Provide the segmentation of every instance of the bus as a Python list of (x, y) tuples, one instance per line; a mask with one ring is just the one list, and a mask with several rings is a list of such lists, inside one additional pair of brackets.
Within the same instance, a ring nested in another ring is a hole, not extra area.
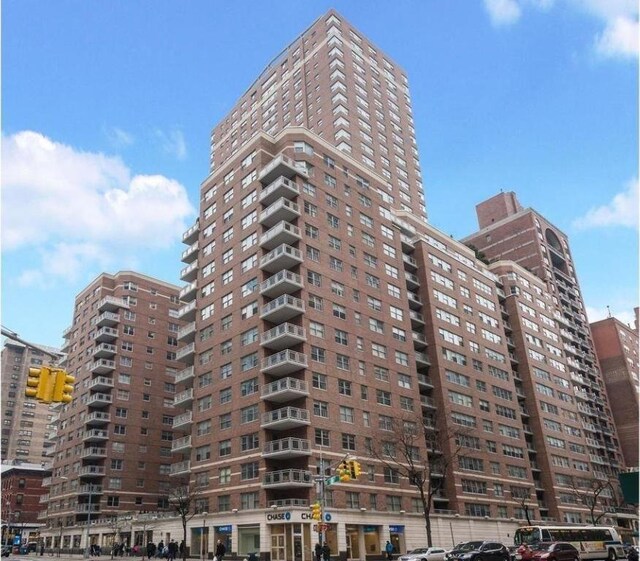
[(620, 559), (626, 559), (621, 540), (615, 528), (604, 526), (525, 526), (517, 529), (514, 534), (514, 542), (516, 546), (523, 545), (533, 546), (540, 542), (550, 542), (559, 541), (571, 543), (580, 553), (581, 560), (602, 559), (613, 561)]

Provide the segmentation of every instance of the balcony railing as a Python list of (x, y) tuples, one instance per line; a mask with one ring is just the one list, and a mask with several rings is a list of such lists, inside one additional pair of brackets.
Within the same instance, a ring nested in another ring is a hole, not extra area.
[(116, 297), (112, 296), (106, 296), (102, 298), (98, 304), (98, 310), (102, 312), (105, 311), (110, 311), (117, 310), (121, 308), (129, 309), (129, 305), (128, 301), (123, 298)]
[(261, 394), (261, 398), (274, 402), (284, 402), (292, 399), (296, 399), (309, 394), (308, 385), (306, 381), (288, 377), (272, 382), (262, 387)]
[(174, 382), (177, 384), (184, 381), (194, 377), (195, 373), (194, 366), (190, 366), (178, 372), (175, 377)]
[(261, 366), (261, 371), (274, 375), (285, 375), (307, 367), (307, 355), (287, 349), (262, 359)]
[(310, 440), (290, 437), (267, 442), (264, 447), (262, 453), (263, 457), (269, 457), (288, 458), (309, 455), (311, 454)]
[(301, 409), (293, 407), (287, 407), (262, 414), (261, 425), (264, 428), (269, 428), (273, 430), (284, 430), (298, 426), (306, 425), (310, 425), (309, 415), (309, 411), (305, 409)]
[(301, 276), (288, 270), (282, 270), (261, 283), (260, 288), (260, 294), (273, 298), (283, 294), (297, 291), (303, 288), (304, 284)]
[(277, 350), (289, 347), (300, 343), (306, 341), (306, 333), (303, 327), (287, 323), (283, 323), (261, 334), (261, 345), (268, 348)]
[(287, 294), (284, 294), (261, 307), (260, 315), (261, 319), (265, 319), (273, 323), (281, 323), (305, 312), (305, 304), (303, 300), (294, 297)]
[(293, 198), (299, 195), (299, 188), (295, 182), (283, 176), (281, 176), (262, 189), (259, 195), (259, 201), (263, 204), (267, 205), (270, 204), (279, 197)]
[(286, 469), (264, 473), (263, 483), (263, 487), (310, 487), (314, 485), (313, 477), (310, 471), (298, 469)]
[(196, 221), (193, 226), (192, 226), (183, 234), (182, 238), (182, 242), (186, 244), (190, 244), (197, 240), (200, 229), (199, 220)]

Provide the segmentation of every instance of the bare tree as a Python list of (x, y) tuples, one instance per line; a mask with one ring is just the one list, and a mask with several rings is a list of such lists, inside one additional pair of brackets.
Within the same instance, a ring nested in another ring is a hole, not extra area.
[(393, 420), (389, 431), (385, 431), (385, 438), (374, 438), (377, 444), (373, 444), (370, 452), (372, 456), (381, 461), (384, 466), (394, 474), (407, 479), (418, 492), (423, 509), (428, 547), (432, 546), (432, 532), (430, 516), (434, 497), (440, 493), (443, 487), (445, 473), (458, 458), (462, 449), (465, 445), (465, 436), (469, 432), (461, 427), (457, 432), (444, 428), (437, 429), (433, 419), (416, 416), (409, 418), (398, 418)]
[(570, 484), (572, 492), (580, 504), (586, 506), (589, 510), (590, 524), (597, 525), (600, 521), (608, 512), (606, 507), (617, 502), (617, 494), (612, 480), (597, 477), (585, 478), (581, 478), (571, 477)]
[[(200, 494), (200, 489), (187, 480), (177, 484), (171, 491), (169, 497), (169, 503), (173, 508), (176, 513), (180, 516), (183, 529), (183, 542), (187, 544), (187, 527), (188, 521), (192, 519), (197, 512), (195, 507), (196, 499)], [(183, 561), (186, 561), (187, 555), (187, 548), (183, 548)]]
[(131, 524), (132, 516), (131, 512), (123, 512), (106, 520), (106, 524), (109, 529), (113, 531), (113, 542), (111, 548), (111, 559), (113, 559), (115, 554), (115, 546), (120, 543), (120, 539), (121, 531), (127, 526)]
[(524, 512), (528, 527), (532, 525), (531, 513), (536, 511), (534, 511), (530, 508), (531, 506), (529, 501), (530, 497), (530, 489), (525, 487), (521, 487), (517, 492), (515, 488), (511, 488), (511, 493), (512, 497), (516, 502), (520, 506)]

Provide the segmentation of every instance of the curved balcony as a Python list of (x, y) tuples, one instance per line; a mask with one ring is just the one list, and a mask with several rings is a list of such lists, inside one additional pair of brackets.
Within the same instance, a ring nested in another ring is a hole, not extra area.
[(173, 418), (172, 427), (174, 428), (185, 427), (192, 424), (193, 420), (193, 411), (188, 411), (184, 413)]
[(293, 181), (284, 176), (280, 176), (261, 190), (259, 197), (259, 201), (264, 205), (268, 205), (279, 198), (293, 199), (300, 194), (298, 185)]
[(305, 312), (305, 304), (301, 299), (285, 294), (266, 304), (260, 309), (260, 318), (273, 323), (282, 323)]
[(86, 405), (93, 407), (103, 407), (112, 404), (112, 397), (110, 394), (100, 393), (96, 393), (91, 395), (90, 395)]
[(192, 438), (190, 434), (186, 436), (173, 440), (172, 443), (171, 451), (174, 452), (186, 451), (192, 447)]
[(199, 220), (197, 219), (193, 226), (191, 226), (188, 230), (183, 233), (182, 239), (182, 243), (187, 244), (191, 244), (197, 240), (200, 229)]
[(97, 318), (96, 325), (97, 327), (110, 326), (117, 325), (120, 321), (120, 315), (115, 313), (109, 312), (104, 312)]
[(193, 388), (191, 388), (174, 395), (174, 406), (178, 407), (179, 406), (183, 406), (193, 402), (194, 392)]
[(86, 504), (82, 503), (84, 504), (79, 504), (75, 505), (75, 513), (79, 514), (98, 513), (100, 512), (100, 505), (95, 503), (90, 504)]
[(312, 487), (314, 483), (313, 477), (310, 471), (298, 469), (287, 469), (275, 471), (267, 472), (264, 475), (262, 484), (263, 488), (280, 488), (303, 487)]
[(287, 349), (261, 359), (261, 372), (276, 376), (283, 376), (307, 367), (307, 355)]
[(195, 280), (190, 283), (186, 285), (180, 290), (179, 295), (179, 300), (186, 302), (190, 302), (196, 298), (197, 288), (197, 280)]
[(177, 319), (187, 322), (194, 321), (196, 316), (196, 301), (194, 300), (186, 304), (178, 309), (177, 315)]
[(198, 241), (196, 241), (181, 253), (181, 261), (184, 263), (191, 263), (197, 258), (199, 247)]
[(290, 407), (286, 407), (274, 411), (268, 412), (263, 414), (261, 420), (261, 428), (268, 428), (271, 430), (287, 430), (296, 427), (310, 425), (309, 414), (309, 410)]
[(301, 213), (300, 210), (299, 205), (284, 198), (280, 198), (259, 214), (259, 223), (269, 228), (281, 221), (287, 221), (289, 222), (299, 217)]
[(110, 358), (114, 356), (117, 351), (117, 347), (110, 343), (101, 343), (93, 349), (92, 355), (96, 358)]
[(286, 244), (282, 244), (267, 254), (260, 258), (259, 268), (270, 273), (274, 273), (283, 269), (290, 269), (298, 265), (303, 262), (303, 257), (301, 251)]
[(105, 342), (112, 341), (118, 338), (119, 334), (117, 329), (110, 327), (102, 327), (95, 333), (94, 340), (97, 342)]
[(303, 288), (304, 284), (301, 276), (288, 270), (282, 270), (261, 283), (260, 288), (260, 294), (272, 298), (285, 294), (289, 294), (298, 291)]
[(282, 244), (292, 244), (301, 240), (302, 236), (300, 229), (289, 222), (282, 221), (271, 228), (260, 237), (259, 245), (264, 249), (270, 250)]
[(192, 362), (195, 354), (195, 343), (191, 343), (179, 349), (176, 354), (176, 360), (184, 362)]
[(90, 370), (94, 374), (102, 374), (109, 373), (114, 370), (116, 366), (115, 361), (107, 359), (99, 359), (93, 363)]
[(195, 341), (196, 329), (196, 325), (195, 321), (190, 323), (179, 328), (177, 335), (178, 341), (188, 343)]
[(198, 261), (196, 260), (190, 264), (182, 269), (180, 273), (180, 277), (182, 281), (186, 282), (190, 282), (194, 281), (197, 277), (198, 269)]
[(186, 474), (190, 474), (191, 470), (190, 461), (186, 459), (186, 461), (181, 462), (171, 465), (170, 472), (170, 476), (173, 476)]
[(121, 308), (129, 309), (129, 304), (126, 299), (112, 296), (106, 296), (100, 300), (98, 304), (98, 311), (102, 312), (107, 311), (111, 312), (116, 311)]
[(306, 381), (288, 377), (283, 379), (277, 380), (262, 387), (261, 394), (261, 399), (272, 402), (281, 403), (309, 395), (308, 385)]
[(95, 411), (88, 414), (84, 420), (84, 424), (88, 426), (98, 426), (110, 423), (111, 419), (110, 413)]
[(88, 386), (90, 390), (98, 391), (103, 390), (108, 390), (114, 388), (114, 382), (112, 378), (101, 376), (94, 378), (90, 381), (89, 386)]
[(269, 458), (287, 459), (291, 458), (311, 455), (310, 440), (290, 437), (281, 439), (269, 441), (265, 445), (262, 452), (262, 457)]
[(80, 477), (103, 477), (105, 474), (105, 467), (103, 466), (89, 465), (81, 467), (78, 473)]
[(92, 459), (90, 460), (106, 458), (107, 454), (106, 448), (102, 447), (97, 447), (94, 446), (83, 449), (80, 455), (81, 459)]
[(85, 484), (78, 487), (77, 491), (79, 495), (86, 495), (90, 494), (95, 495), (100, 495), (103, 493), (103, 489), (102, 485), (90, 484)]
[(195, 370), (193, 366), (190, 366), (178, 372), (175, 377), (174, 382), (177, 384), (184, 381), (194, 378), (195, 374)]
[(91, 429), (89, 430), (85, 430), (82, 438), (83, 442), (102, 442), (109, 439), (109, 434), (107, 430), (99, 429)]
[(295, 161), (289, 157), (283, 154), (279, 154), (268, 164), (261, 169), (258, 175), (258, 179), (264, 184), (267, 185), (271, 183), (280, 176), (283, 176), (290, 179), (298, 175), (307, 178), (308, 174), (305, 170), (297, 166)]
[(275, 350), (280, 350), (291, 347), (306, 341), (306, 333), (304, 328), (299, 326), (288, 323), (283, 323), (261, 334), (261, 344), (263, 347)]

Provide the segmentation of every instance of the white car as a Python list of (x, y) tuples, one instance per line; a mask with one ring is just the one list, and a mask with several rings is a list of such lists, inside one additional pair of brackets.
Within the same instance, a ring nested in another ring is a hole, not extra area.
[(417, 548), (412, 550), (405, 554), (401, 555), (398, 559), (400, 561), (444, 561), (446, 550), (442, 548), (434, 547), (430, 547), (428, 548)]

